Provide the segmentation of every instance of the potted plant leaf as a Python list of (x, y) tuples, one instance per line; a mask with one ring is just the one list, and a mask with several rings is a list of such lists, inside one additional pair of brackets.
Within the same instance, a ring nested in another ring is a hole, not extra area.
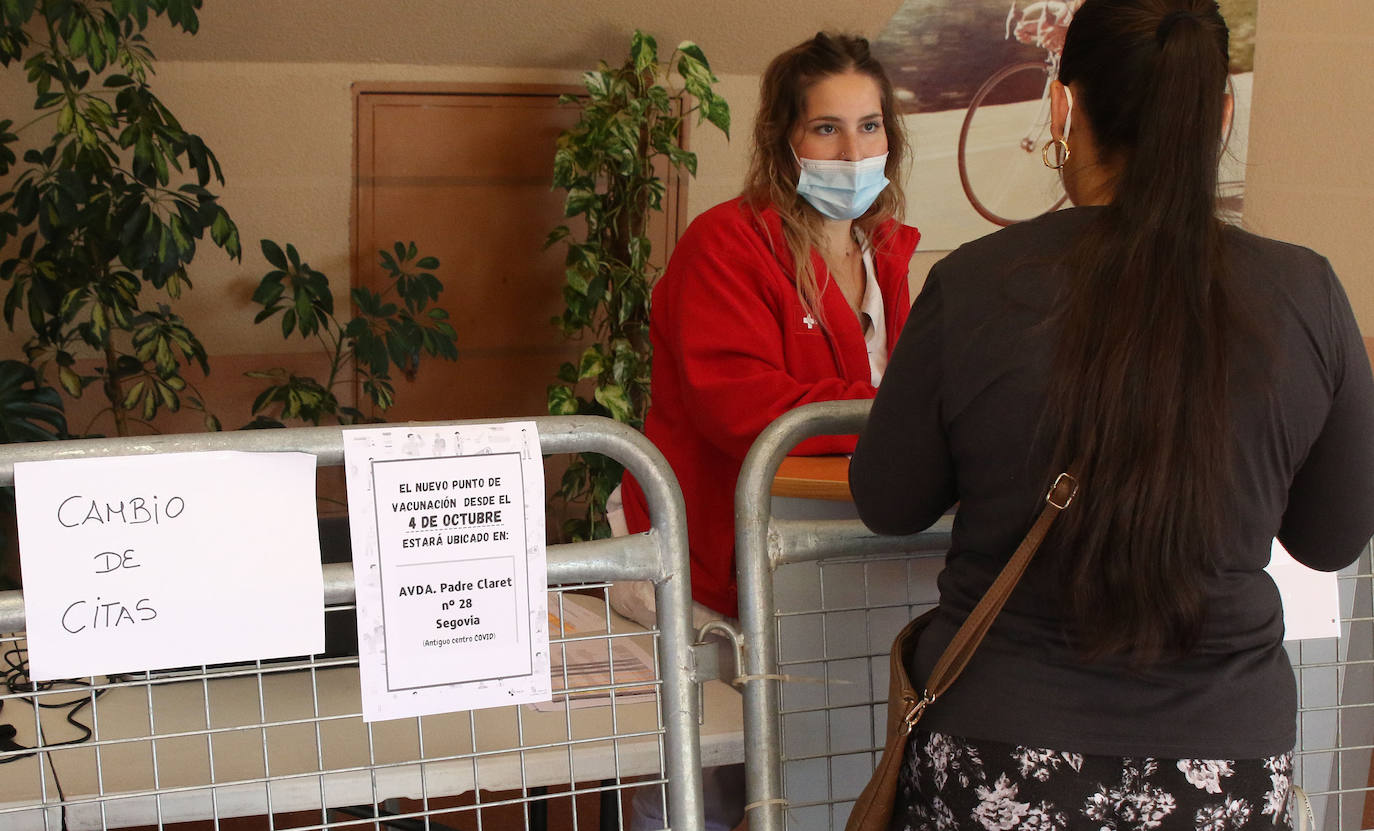
[[(4, 319), (11, 329), (21, 322), (31, 331), (24, 348), (29, 362), (43, 372), (51, 366), (64, 393), (79, 397), (88, 386), (98, 386), (119, 435), (128, 435), (135, 422), (148, 422), (161, 410), (204, 405), (182, 372), (192, 362), (208, 373), (205, 347), (168, 303), (192, 285), (188, 268), (205, 238), (236, 260), (241, 254), (237, 227), (208, 186), (224, 181), (217, 159), (200, 137), (188, 131), (150, 88), (154, 57), (143, 35), (151, 17), (163, 16), (172, 27), (194, 34), (202, 0), (8, 0), (0, 4), (0, 66), (22, 65), (31, 88), (33, 117), (20, 129), (11, 118), (0, 119), (0, 176), (18, 170), (0, 194), (0, 245), (18, 241), (0, 267), (0, 280), (8, 284), (3, 303)], [(42, 137), (18, 159), (13, 147), (25, 131)], [(98, 359), (94, 371), (82, 371), (76, 361), (89, 355)], [(207, 412), (205, 426), (216, 430), (219, 424)]]
[[(327, 277), (302, 260), (294, 245), (261, 240), (262, 253), (274, 268), (263, 277), (252, 299), (262, 307), (254, 319), (257, 324), (280, 315), (282, 335), (317, 339), (330, 364), (324, 382), (280, 368), (250, 371), (247, 375), (272, 382), (253, 401), (254, 428), (281, 426), (284, 420), (299, 420), (316, 426), (329, 419), (344, 425), (377, 420), (394, 403), (393, 371), (412, 377), (424, 355), (446, 360), (457, 360), (456, 333), (444, 308), (428, 305), (437, 300), (444, 286), (431, 271), (441, 266), (437, 257), (420, 255), (415, 242), (395, 244), (392, 251), (379, 250), (379, 264), (386, 278), (382, 291), (355, 286), (349, 296), (358, 313), (346, 321), (339, 320)], [(356, 380), (370, 408), (366, 412), (341, 400), (335, 387)]]
[[(564, 216), (581, 219), (585, 229), (575, 236), (568, 224), (553, 229), (546, 244), (566, 243), (564, 313), (553, 321), (568, 337), (590, 339), (577, 364), (563, 363), (548, 390), (549, 413), (606, 415), (641, 430), (648, 405), (651, 352), (648, 329), (651, 288), (661, 269), (651, 264), (650, 214), (662, 210), (667, 187), (662, 171), (669, 168), (695, 176), (698, 157), (683, 146), (684, 124), (695, 114), (697, 124), (709, 123), (729, 136), (729, 104), (712, 89), (716, 79), (702, 50), (691, 41), (683, 41), (665, 61), (659, 61), (655, 39), (637, 30), (631, 38), (629, 57), (617, 67), (604, 63), (582, 76), (587, 95), (563, 96), (563, 102), (581, 107), (581, 120), (558, 139), (554, 162), (554, 188), (566, 190)], [(579, 506), (577, 514), (564, 522), (563, 537), (573, 541), (610, 536), (604, 504), (623, 474), (620, 464), (598, 453), (577, 454), (562, 479), (558, 496)]]

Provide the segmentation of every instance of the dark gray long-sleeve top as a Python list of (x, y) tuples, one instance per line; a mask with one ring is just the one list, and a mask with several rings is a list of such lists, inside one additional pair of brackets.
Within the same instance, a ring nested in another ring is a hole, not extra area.
[[(957, 735), (1067, 751), (1176, 758), (1255, 758), (1284, 752), (1295, 744), (1295, 678), (1283, 647), (1282, 609), (1276, 587), (1264, 571), (1275, 536), (1300, 563), (1332, 571), (1354, 562), (1374, 531), (1374, 379), (1348, 299), (1326, 260), (1309, 250), (1230, 229), (1227, 234), (1229, 264), (1271, 347), (1254, 346), (1257, 372), (1242, 373), (1233, 395), (1234, 479), (1218, 573), (1207, 581), (1208, 611), (1202, 640), (1190, 655), (1135, 672), (1116, 659), (1085, 663), (1064, 638), (1063, 599), (1048, 549), (1040, 552), (965, 672), (923, 718), (921, 727)], [(1058, 287), (1048, 253), (1064, 252), (1100, 208), (1074, 208), (1009, 228), (962, 247), (933, 267), (898, 343), (851, 463), (850, 484), (861, 519), (877, 533), (906, 534), (925, 528), (957, 502), (951, 546), (939, 579), (940, 613), (919, 642), (913, 674), (922, 679), (1031, 525), (1053, 475), (1042, 417), (1054, 333), (1045, 323)]]

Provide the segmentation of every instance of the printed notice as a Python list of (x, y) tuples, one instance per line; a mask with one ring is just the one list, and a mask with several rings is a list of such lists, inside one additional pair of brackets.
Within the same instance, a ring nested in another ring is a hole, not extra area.
[(479, 425), (390, 427), (346, 430), (344, 440), (357, 603), (363, 714), (370, 721), (546, 700), (551, 697), (548, 644), (543, 469), (536, 426), (530, 421)]
[(205, 452), (16, 463), (15, 480), (30, 673), (35, 681), (313, 654), (324, 650), (323, 585), (315, 507), (315, 457), (304, 453)]

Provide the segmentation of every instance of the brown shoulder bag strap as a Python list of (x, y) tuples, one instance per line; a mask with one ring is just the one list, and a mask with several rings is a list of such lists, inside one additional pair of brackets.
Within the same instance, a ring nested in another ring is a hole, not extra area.
[(920, 701), (916, 701), (905, 717), (908, 727), (914, 724), (926, 707), (944, 693), (960, 675), (1013, 591), (1057, 515), (1071, 504), (1078, 491), (1078, 482), (1069, 472), (1063, 472), (1057, 477), (1046, 496), (1046, 503), (1039, 517), (973, 611), (960, 627), (938, 660), (928, 679)]

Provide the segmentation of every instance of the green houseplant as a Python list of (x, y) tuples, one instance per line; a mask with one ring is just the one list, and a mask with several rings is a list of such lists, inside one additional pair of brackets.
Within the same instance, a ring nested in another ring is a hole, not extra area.
[[(414, 373), (423, 354), (447, 360), (457, 360), (456, 334), (444, 309), (427, 306), (441, 295), (442, 283), (430, 272), (441, 264), (434, 256), (420, 256), (415, 243), (395, 243), (393, 251), (379, 250), (379, 264), (387, 279), (382, 292), (356, 286), (351, 292), (352, 303), (359, 313), (344, 323), (337, 318), (327, 277), (302, 260), (293, 244), (282, 247), (270, 240), (261, 240), (262, 252), (274, 269), (263, 277), (252, 299), (262, 307), (254, 321), (260, 323), (279, 315), (283, 338), (298, 333), (302, 338), (318, 340), (329, 361), (329, 374), (323, 382), (279, 368), (248, 372), (248, 376), (271, 381), (253, 403), (254, 427), (276, 427), (289, 418), (317, 425), (328, 419), (345, 425), (374, 420), (394, 403), (393, 369), (406, 376)], [(370, 406), (369, 413), (341, 403), (334, 389), (352, 367)]]
[[(188, 132), (149, 87), (154, 57), (142, 34), (152, 16), (162, 16), (174, 27), (195, 34), (201, 0), (3, 0), (0, 4), (0, 66), (22, 63), (33, 92), (34, 117), (15, 133), (13, 119), (0, 119), (0, 176), (18, 170), (0, 196), (0, 246), (17, 239), (14, 254), (0, 263), (0, 279), (9, 284), (2, 309), (12, 331), (20, 318), (32, 329), (24, 348), (30, 363), (41, 370), (55, 364), (60, 388), (75, 398), (93, 383), (106, 398), (116, 433), (127, 436), (132, 421), (149, 421), (162, 409), (177, 410), (185, 403), (205, 409), (182, 372), (192, 362), (208, 373), (205, 349), (183, 320), (161, 298), (175, 299), (191, 284), (188, 268), (204, 237), (236, 260), (241, 256), (238, 229), (207, 185), (224, 180), (215, 155), (196, 134)], [(45, 136), (18, 159), (13, 146), (30, 129)], [(92, 374), (78, 371), (77, 358), (93, 354), (99, 362)], [(218, 422), (206, 412), (206, 427), (218, 429)]]
[[(698, 160), (682, 143), (684, 122), (693, 114), (729, 135), (729, 104), (712, 89), (716, 80), (700, 47), (683, 41), (665, 62), (659, 60), (655, 40), (637, 30), (632, 36), (629, 57), (618, 67), (604, 63), (583, 75), (586, 96), (563, 96), (563, 101), (581, 106), (580, 121), (559, 137), (554, 162), (554, 188), (566, 190), (564, 216), (582, 219), (586, 229), (576, 237), (568, 224), (553, 229), (546, 244), (566, 243), (564, 313), (552, 321), (569, 337), (590, 337), (577, 365), (564, 362), (548, 392), (548, 409), (551, 414), (591, 414), (608, 416), (641, 430), (648, 405), (651, 352), (648, 333), (650, 292), (660, 270), (650, 262), (651, 244), (647, 232), (652, 211), (661, 211), (667, 185), (659, 171), (666, 167), (695, 176)], [(621, 478), (621, 465), (599, 454), (578, 454), (562, 479), (558, 496), (581, 506), (579, 514), (565, 521), (563, 535), (571, 541), (609, 536), (604, 508), (607, 497)]]
[[(66, 420), (59, 393), (44, 383), (33, 368), (23, 361), (5, 359), (0, 361), (0, 443), (39, 441), (65, 438), (67, 434)], [(18, 584), (17, 562), (14, 558), (15, 512), (14, 490), (12, 486), (0, 487), (0, 591), (16, 588)]]

